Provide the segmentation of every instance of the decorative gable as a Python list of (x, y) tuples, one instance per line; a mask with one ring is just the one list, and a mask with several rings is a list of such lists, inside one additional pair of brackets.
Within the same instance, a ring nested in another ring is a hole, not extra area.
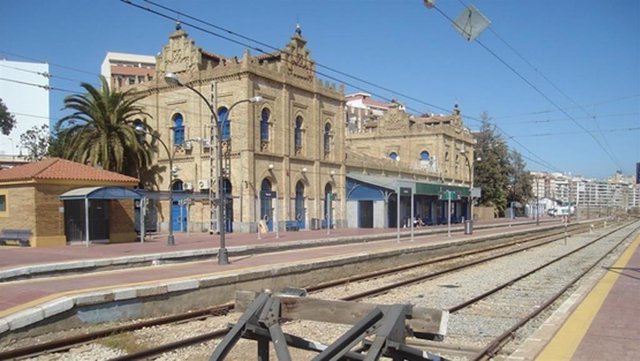
[(175, 32), (170, 35), (169, 42), (163, 49), (157, 59), (157, 70), (160, 74), (164, 74), (168, 72), (176, 73), (196, 71), (200, 69), (202, 61), (202, 55), (200, 49), (196, 47), (194, 41), (189, 38), (187, 33), (182, 29), (179, 23)]
[(389, 109), (380, 119), (379, 124), (378, 131), (382, 132), (389, 131), (402, 131), (409, 130), (410, 124), (410, 119), (409, 114), (395, 106)]
[(300, 25), (298, 25), (294, 34), (282, 55), (282, 59), (286, 64), (289, 74), (302, 79), (310, 81), (314, 79), (315, 71), (315, 62), (311, 59), (310, 52), (306, 46), (307, 41), (302, 37)]

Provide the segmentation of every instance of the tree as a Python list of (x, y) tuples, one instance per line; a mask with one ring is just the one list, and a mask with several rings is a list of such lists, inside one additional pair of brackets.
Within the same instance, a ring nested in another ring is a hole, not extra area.
[(48, 155), (49, 137), (50, 139), (49, 129), (48, 125), (44, 124), (39, 127), (35, 126), (24, 133), (20, 135), (20, 143), (21, 147), (27, 149), (27, 155), (24, 157), (29, 161), (39, 161)]
[(533, 198), (532, 185), (532, 178), (530, 172), (525, 170), (526, 165), (520, 153), (513, 149), (509, 154), (510, 169), (509, 176), (509, 189), (508, 200), (509, 204), (513, 203), (522, 206), (528, 203)]
[(498, 134), (496, 133), (495, 126), (491, 124), (489, 115), (486, 112), (481, 115), (482, 123), (480, 130), (476, 138), (477, 142), (475, 152), (476, 156), (482, 160), (474, 163), (474, 184), (482, 189), (482, 194), (478, 201), (480, 205), (494, 207), (499, 216), (504, 216), (504, 212), (507, 206), (507, 200), (509, 185), (509, 176), (511, 170), (508, 155), (508, 147), (505, 140)]
[(15, 117), (10, 112), (9, 114), (8, 109), (0, 97), (0, 126), (2, 134), (9, 135), (13, 128), (15, 127), (16, 123)]
[(69, 146), (70, 139), (72, 138), (68, 128), (60, 129), (56, 126), (52, 132), (49, 141), (49, 145), (48, 152), (51, 157), (65, 158), (65, 151)]
[(136, 102), (142, 99), (145, 95), (136, 94), (129, 90), (123, 92), (110, 90), (106, 79), (101, 76), (101, 88), (99, 89), (87, 83), (80, 83), (87, 93), (68, 96), (64, 99), (64, 108), (75, 111), (70, 115), (63, 117), (56, 126), (58, 140), (64, 148), (64, 158), (101, 167), (104, 169), (136, 177), (151, 164), (150, 145), (135, 132), (134, 126), (148, 115)]

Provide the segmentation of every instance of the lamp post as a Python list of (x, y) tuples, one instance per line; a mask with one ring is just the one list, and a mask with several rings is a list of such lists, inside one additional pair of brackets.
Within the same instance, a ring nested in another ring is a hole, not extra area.
[[(216, 149), (217, 165), (216, 175), (218, 187), (217, 208), (218, 206), (218, 224), (220, 240), (220, 244), (218, 254), (218, 264), (223, 265), (229, 264), (228, 253), (226, 246), (225, 233), (225, 213), (226, 197), (224, 193), (222, 169), (222, 127), (226, 122), (231, 111), (236, 105), (246, 102), (253, 103), (258, 103), (263, 101), (262, 96), (257, 96), (237, 101), (230, 106), (226, 113), (223, 113), (220, 120), (212, 105), (204, 95), (196, 89), (188, 84), (181, 81), (176, 74), (170, 72), (165, 74), (165, 80), (168, 84), (173, 85), (182, 86), (187, 88), (197, 94), (205, 103), (209, 109), (216, 124), (215, 128), (217, 135)], [(213, 202), (209, 205), (213, 209)]]
[(539, 226), (540, 223), (539, 218), (539, 194), (540, 190), (539, 185), (539, 177), (540, 176), (536, 175), (536, 226)]
[[(474, 178), (473, 166), (468, 156), (467, 155), (467, 151), (465, 150), (460, 150), (461, 154), (464, 156), (468, 166), (469, 170), (470, 177), (469, 192), (469, 206), (470, 212), (469, 217), (469, 221), (473, 222), (473, 201), (472, 192), (473, 188)], [(482, 159), (479, 157), (475, 160), (479, 161)]]
[(169, 234), (167, 240), (167, 245), (171, 246), (175, 245), (175, 241), (173, 231), (173, 191), (173, 158), (171, 153), (168, 147), (164, 141), (157, 135), (153, 133), (148, 132), (141, 124), (135, 126), (135, 131), (140, 134), (147, 134), (158, 140), (166, 150), (169, 162), (169, 205), (168, 209), (169, 215)]

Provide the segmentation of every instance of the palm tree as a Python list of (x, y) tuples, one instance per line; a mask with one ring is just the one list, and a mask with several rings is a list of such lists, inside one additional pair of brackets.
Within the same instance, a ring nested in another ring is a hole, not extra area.
[(122, 92), (109, 89), (106, 78), (100, 76), (102, 85), (100, 90), (87, 83), (80, 83), (87, 93), (68, 96), (64, 99), (64, 109), (69, 109), (75, 111), (70, 115), (66, 116), (59, 120), (56, 128), (65, 130), (57, 134), (64, 137), (63, 143), (66, 148), (63, 153), (64, 158), (101, 167), (104, 169), (132, 176), (137, 176), (151, 164), (151, 153), (149, 144), (135, 132), (135, 125), (148, 115), (136, 102), (142, 99), (145, 95), (136, 95), (130, 90)]

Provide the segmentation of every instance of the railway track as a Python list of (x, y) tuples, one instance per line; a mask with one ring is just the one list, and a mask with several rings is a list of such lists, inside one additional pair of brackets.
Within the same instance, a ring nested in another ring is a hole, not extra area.
[[(343, 297), (344, 300), (355, 300), (382, 294), (392, 289), (426, 281), (453, 272), (493, 260), (554, 242), (565, 237), (584, 232), (591, 228), (585, 226), (576, 226), (569, 229), (567, 234), (563, 231), (546, 232), (536, 236), (525, 238), (520, 237), (512, 239), (504, 244), (490, 247), (479, 251), (468, 251), (432, 260), (412, 264), (362, 275), (350, 277), (318, 285), (307, 287), (309, 292), (318, 292), (332, 287), (384, 277), (400, 272), (404, 272), (426, 267), (442, 267), (442, 270), (406, 279), (401, 282), (390, 283), (384, 286)], [(175, 316), (161, 318), (133, 324), (111, 328), (94, 333), (73, 337), (69, 339), (57, 340), (24, 348), (0, 352), (0, 359), (18, 359), (35, 355), (69, 349), (75, 345), (94, 341), (101, 338), (120, 333), (133, 331), (145, 327), (205, 318), (230, 312), (233, 308), (233, 304), (227, 304), (208, 309)], [(227, 332), (228, 328), (221, 328), (210, 332), (136, 353), (113, 359), (121, 360), (145, 359), (175, 349), (222, 337)], [(455, 266), (442, 266), (448, 263), (455, 263)]]

